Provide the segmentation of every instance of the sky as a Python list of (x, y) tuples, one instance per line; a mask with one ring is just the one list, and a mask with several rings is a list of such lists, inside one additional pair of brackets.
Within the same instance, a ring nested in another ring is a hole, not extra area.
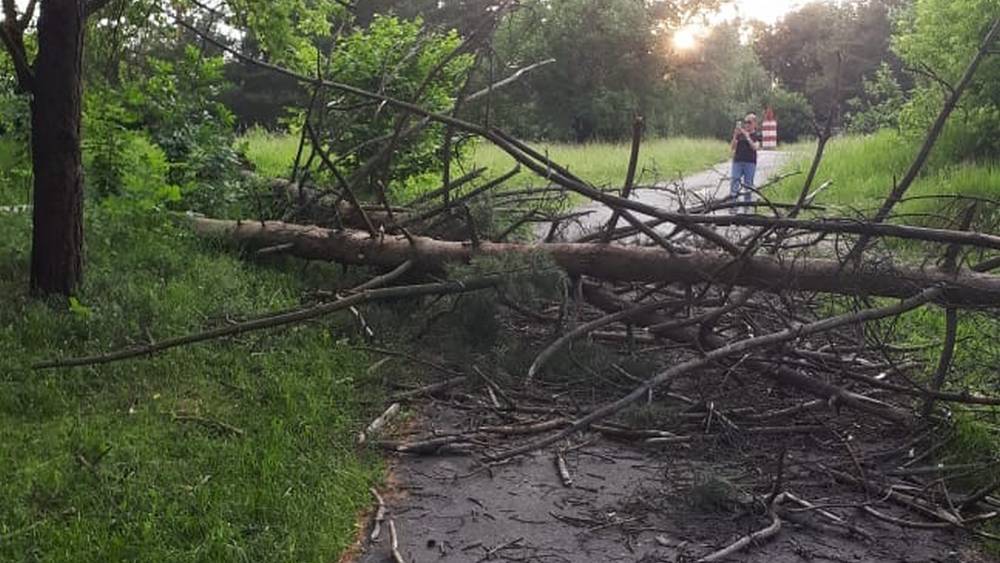
[(708, 34), (708, 28), (705, 24), (709, 25), (738, 18), (745, 20), (753, 19), (773, 24), (786, 14), (812, 1), (825, 1), (830, 2), (835, 0), (733, 0), (728, 2), (716, 13), (707, 15), (705, 23), (694, 23), (686, 26), (673, 33), (672, 46), (679, 51), (693, 50), (698, 47), (701, 38)]
[(769, 23), (773, 23), (786, 13), (794, 10), (809, 2), (809, 0), (737, 0), (724, 8), (717, 18), (722, 19), (731, 19), (738, 16), (743, 19), (756, 19)]

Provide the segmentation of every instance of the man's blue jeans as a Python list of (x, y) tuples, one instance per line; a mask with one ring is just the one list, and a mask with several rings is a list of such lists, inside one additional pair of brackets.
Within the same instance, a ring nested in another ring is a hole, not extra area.
[(732, 163), (731, 184), (730, 189), (732, 198), (738, 202), (741, 194), (745, 203), (748, 204), (752, 202), (752, 192), (749, 188), (753, 188), (756, 168), (756, 163), (747, 162), (733, 161)]

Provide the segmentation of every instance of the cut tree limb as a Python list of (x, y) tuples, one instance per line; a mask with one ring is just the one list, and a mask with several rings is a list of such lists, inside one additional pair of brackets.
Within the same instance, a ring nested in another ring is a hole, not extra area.
[(560, 267), (573, 276), (589, 276), (611, 281), (630, 281), (700, 283), (707, 282), (757, 288), (769, 291), (792, 290), (857, 295), (907, 298), (918, 294), (929, 285), (942, 285), (936, 301), (959, 307), (1000, 307), (1000, 277), (965, 271), (954, 274), (903, 266), (845, 268), (835, 260), (805, 258), (788, 262), (778, 257), (750, 257), (737, 261), (727, 254), (707, 251), (684, 255), (672, 255), (660, 249), (596, 244), (555, 243), (551, 244), (482, 243), (476, 247), (464, 242), (442, 241), (424, 237), (385, 236), (375, 237), (357, 230), (335, 230), (279, 222), (231, 221), (195, 217), (191, 219), (191, 227), (201, 236), (227, 238), (240, 244), (258, 248), (293, 243), (288, 253), (303, 258), (373, 266), (393, 267), (412, 259), (416, 268), (436, 270), (449, 263), (466, 263), (476, 256), (548, 254)]

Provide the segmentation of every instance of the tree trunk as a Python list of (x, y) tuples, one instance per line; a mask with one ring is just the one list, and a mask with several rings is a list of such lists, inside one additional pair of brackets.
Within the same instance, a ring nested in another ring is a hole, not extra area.
[(84, 26), (84, 8), (82, 0), (46, 0), (40, 3), (41, 10), (38, 25), (38, 53), (34, 65), (33, 99), (31, 106), (34, 189), (33, 239), (30, 282), (32, 293), (70, 295), (82, 281), (83, 267), (82, 249), (83, 243), (83, 177), (80, 136), (82, 88), (82, 57)]
[(386, 235), (372, 238), (367, 232), (347, 229), (336, 231), (319, 227), (269, 221), (235, 221), (195, 218), (192, 226), (199, 235), (224, 237), (253, 248), (288, 246), (287, 253), (303, 258), (394, 268), (409, 259), (422, 269), (439, 270), (447, 263), (467, 262), (476, 256), (501, 256), (545, 253), (568, 274), (614, 281), (713, 283), (757, 288), (768, 291), (793, 290), (867, 296), (910, 298), (931, 285), (940, 284), (945, 286), (941, 301), (959, 307), (1000, 307), (1000, 277), (965, 271), (953, 274), (931, 269), (882, 265), (878, 267), (843, 268), (837, 260), (814, 258), (787, 260), (765, 256), (757, 256), (738, 261), (726, 254), (705, 251), (684, 255), (672, 255), (660, 249), (600, 244), (569, 243), (549, 244), (482, 243), (475, 247), (469, 243), (444, 241), (429, 238)]

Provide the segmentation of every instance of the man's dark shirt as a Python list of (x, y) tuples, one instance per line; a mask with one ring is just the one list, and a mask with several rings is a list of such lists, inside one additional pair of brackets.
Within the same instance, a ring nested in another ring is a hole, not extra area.
[[(757, 152), (747, 140), (745, 136), (740, 135), (737, 144), (734, 157), (734, 161), (740, 162), (757, 163)], [(763, 139), (762, 135), (758, 130), (748, 135), (756, 143), (761, 143)]]

